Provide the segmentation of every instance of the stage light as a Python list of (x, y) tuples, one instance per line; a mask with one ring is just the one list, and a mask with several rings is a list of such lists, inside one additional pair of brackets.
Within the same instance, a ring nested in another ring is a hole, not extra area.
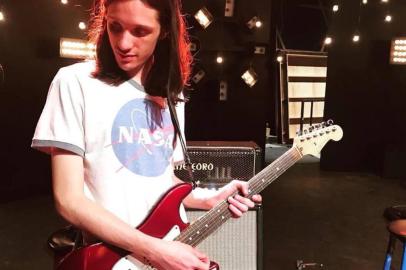
[(1, 10), (0, 12), (0, 21), (5, 21), (5, 17), (3, 12)]
[(95, 57), (95, 53), (96, 47), (93, 43), (88, 42), (85, 40), (77, 39), (65, 38), (61, 38), (60, 41), (60, 57), (66, 58), (83, 59), (89, 58), (93, 58)]
[(225, 17), (232, 17), (234, 14), (234, 6), (235, 0), (226, 0), (225, 9)]
[(202, 70), (200, 70), (192, 77), (192, 81), (196, 84), (200, 82), (203, 78), (205, 75), (206, 74), (204, 70), (200, 69)]
[(262, 21), (258, 20), (255, 24), (256, 27), (258, 28), (262, 27)]
[(198, 11), (194, 16), (195, 18), (199, 23), (202, 27), (206, 29), (212, 22), (213, 21), (213, 17), (211, 13), (210, 13), (206, 7), (204, 7)]
[(218, 64), (222, 64), (224, 62), (224, 58), (223, 57), (219, 55), (218, 57), (217, 55), (216, 61)]
[(250, 68), (246, 71), (245, 71), (241, 77), (244, 81), (249, 87), (253, 87), (257, 82), (258, 80), (258, 76), (254, 70), (253, 68)]
[(353, 43), (354, 41), (355, 43), (359, 42), (360, 38), (361, 37), (357, 34), (356, 33), (353, 37), (352, 41), (353, 39)]
[(68, 0), (61, 0), (61, 3), (65, 5), (68, 4)]
[(392, 16), (391, 15), (387, 15), (385, 18), (385, 21), (389, 23), (390, 22), (392, 21)]
[(393, 39), (391, 43), (390, 62), (392, 64), (396, 64), (401, 65), (399, 64), (405, 65), (406, 63), (406, 37), (401, 37), (403, 38), (397, 38)]
[(278, 57), (277, 55), (277, 61), (280, 63), (284, 62), (283, 61), (283, 56), (279, 55)]
[(388, 3), (390, 1), (386, 0), (381, 0), (382, 3)]
[(254, 29), (252, 28), (256, 27), (258, 28), (262, 26), (262, 23), (260, 19), (256, 16), (252, 17), (247, 23), (247, 27), (250, 29)]
[(189, 45), (189, 50), (192, 52), (196, 52), (197, 50), (197, 44), (193, 42), (190, 42)]
[(80, 22), (78, 25), (78, 26), (81, 30), (85, 30), (87, 26), (86, 25), (84, 22)]
[(228, 85), (227, 81), (222, 80), (221, 82), (220, 80), (219, 93), (219, 100), (222, 101), (226, 101), (227, 99)]
[(330, 37), (326, 37), (324, 41), (324, 44), (329, 45), (333, 42), (333, 39)]
[(368, 3), (368, 0), (362, 0), (362, 2), (364, 5)]
[(254, 54), (260, 54), (264, 55), (266, 52), (266, 48), (263, 46), (255, 46), (254, 50)]
[(338, 12), (339, 8), (339, 5), (335, 4), (337, 5), (333, 5), (333, 10), (332, 8), (333, 12)]

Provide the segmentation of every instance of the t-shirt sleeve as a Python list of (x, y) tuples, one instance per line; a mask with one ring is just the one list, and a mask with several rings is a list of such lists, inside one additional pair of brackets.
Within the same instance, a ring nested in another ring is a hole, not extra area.
[[(180, 127), (181, 132), (184, 139), (186, 143), (186, 141), (184, 129), (185, 125), (185, 102), (179, 102), (176, 106), (176, 110)], [(184, 158), (183, 151), (181, 145), (180, 139), (178, 136), (176, 143), (173, 156), (173, 162), (175, 166), (179, 165), (183, 163), (184, 163)]]
[(83, 125), (84, 105), (83, 94), (78, 79), (72, 71), (62, 68), (57, 73), (50, 86), (46, 102), (39, 120), (36, 127), (32, 142), (31, 147), (47, 153), (51, 152), (53, 148), (58, 148), (66, 150), (82, 156), (85, 154), (84, 131)]

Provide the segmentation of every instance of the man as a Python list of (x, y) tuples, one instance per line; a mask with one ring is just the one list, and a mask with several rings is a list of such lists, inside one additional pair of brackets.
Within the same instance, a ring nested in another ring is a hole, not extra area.
[[(184, 120), (184, 105), (181, 92), (188, 79), (191, 61), (185, 28), (178, 0), (97, 0), (92, 18), (91, 38), (98, 44), (96, 61), (75, 64), (61, 69), (52, 82), (44, 109), (37, 126), (32, 145), (33, 147), (51, 154), (53, 187), (56, 209), (66, 220), (83, 231), (87, 243), (100, 240), (131, 252), (133, 257), (142, 262), (147, 262), (159, 269), (171, 270), (208, 269), (209, 263), (207, 256), (192, 247), (176, 241), (168, 242), (145, 234), (134, 228), (139, 225), (163, 193), (180, 181), (173, 174), (174, 163), (182, 161), (182, 153), (174, 131), (167, 104), (167, 97), (177, 104), (176, 109), (182, 128)], [(252, 200), (238, 195), (229, 197), (237, 191), (248, 195), (247, 183), (234, 181), (218, 192), (208, 193), (196, 188), (183, 202), (188, 207), (209, 209), (219, 202), (228, 198), (230, 210), (236, 218), (240, 216), (262, 198), (256, 194)], [(170, 90), (166, 92), (167, 84)]]

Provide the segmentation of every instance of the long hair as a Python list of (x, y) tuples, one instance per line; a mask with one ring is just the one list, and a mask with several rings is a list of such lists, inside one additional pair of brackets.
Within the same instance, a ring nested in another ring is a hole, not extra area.
[[(154, 56), (154, 62), (145, 81), (144, 86), (147, 93), (151, 95), (161, 96), (170, 98), (172, 102), (176, 103), (179, 99), (179, 95), (187, 84), (189, 79), (191, 67), (192, 57), (189, 48), (189, 41), (186, 29), (186, 24), (181, 13), (181, 7), (180, 0), (138, 0), (147, 4), (158, 11), (161, 29), (161, 33), (168, 33), (164, 37), (159, 39), (153, 54)], [(89, 36), (89, 40), (96, 44), (96, 69), (93, 73), (93, 76), (110, 84), (117, 85), (129, 79), (127, 75), (118, 65), (114, 57), (114, 54), (110, 44), (107, 31), (106, 14), (108, 6), (114, 1), (121, 1), (119, 0), (94, 0), (92, 15), (90, 21)]]

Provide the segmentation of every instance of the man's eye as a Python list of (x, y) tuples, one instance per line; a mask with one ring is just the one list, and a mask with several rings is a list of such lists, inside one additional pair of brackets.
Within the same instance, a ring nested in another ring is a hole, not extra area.
[(138, 37), (143, 37), (149, 34), (149, 31), (145, 29), (141, 28), (136, 28), (133, 30), (133, 34)]
[(121, 29), (120, 25), (112, 23), (113, 24), (109, 24), (108, 26), (110, 31), (113, 32), (117, 33), (117, 32), (121, 31)]

